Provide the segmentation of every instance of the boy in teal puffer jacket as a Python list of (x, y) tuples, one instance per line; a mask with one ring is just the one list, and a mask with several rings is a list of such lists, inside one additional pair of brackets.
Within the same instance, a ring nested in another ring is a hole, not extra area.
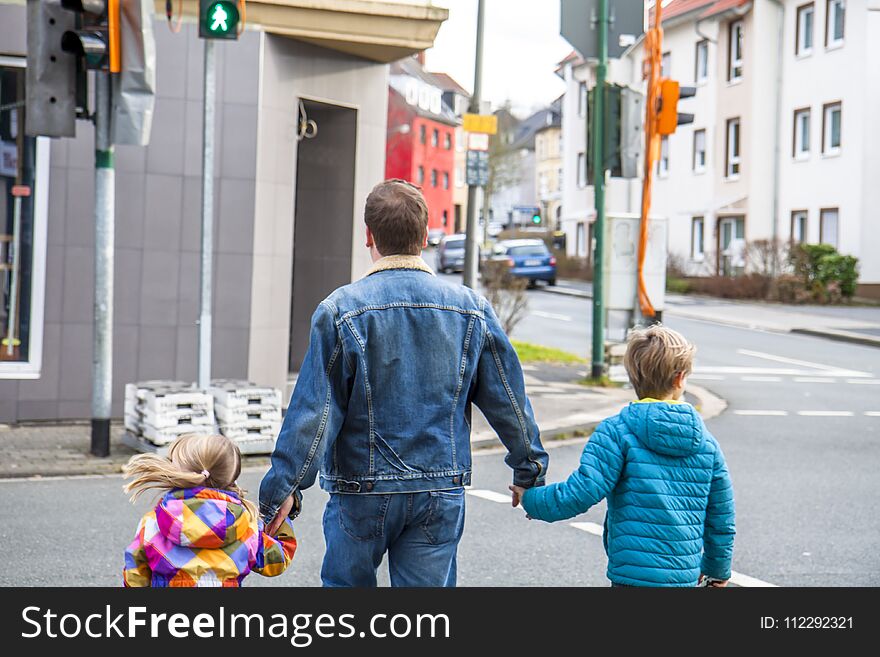
[(608, 498), (603, 539), (609, 561), (607, 575), (613, 585), (692, 587), (705, 576), (712, 586), (725, 586), (729, 580), (735, 530), (733, 489), (721, 449), (693, 406), (681, 400), (696, 350), (682, 335), (668, 328), (658, 325), (631, 333), (624, 361), (628, 376), (640, 400), (599, 424), (583, 451), (579, 468), (564, 482), (526, 490), (512, 485), (514, 507), (521, 502), (529, 517), (550, 522), (571, 518), (588, 510), (603, 498)]

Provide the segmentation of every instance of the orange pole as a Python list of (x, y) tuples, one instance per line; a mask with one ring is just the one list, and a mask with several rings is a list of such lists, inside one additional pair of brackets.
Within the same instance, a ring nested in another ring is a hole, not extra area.
[(647, 292), (644, 277), (644, 263), (646, 258), (654, 163), (658, 160), (660, 148), (660, 136), (658, 132), (658, 106), (661, 87), (660, 82), (663, 32), (662, 27), (662, 2), (658, 0), (655, 3), (655, 15), (654, 28), (648, 31), (645, 41), (645, 52), (644, 74), (647, 81), (645, 137), (645, 165), (643, 181), (638, 259), (638, 301), (643, 316), (653, 318), (656, 314)]
[(107, 10), (108, 18), (109, 50), (109, 69), (111, 73), (117, 73), (121, 72), (120, 24), (120, 0), (108, 0)]

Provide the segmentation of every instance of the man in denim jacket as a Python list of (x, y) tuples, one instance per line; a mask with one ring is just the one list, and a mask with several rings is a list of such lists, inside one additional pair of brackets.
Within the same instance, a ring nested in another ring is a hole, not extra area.
[(312, 485), (319, 470), (321, 486), (331, 494), (323, 519), (326, 547), (321, 577), (325, 586), (376, 586), (376, 571), (386, 551), (393, 586), (455, 586), (456, 555), (464, 524), (464, 487), (471, 482), (471, 402), (479, 406), (509, 452), (504, 461), (513, 469), (513, 484), (527, 488), (543, 484), (548, 461), (525, 389), (521, 365), (488, 301), (471, 290), (439, 281), (419, 256), (427, 238), (427, 207), (419, 188), (398, 179), (377, 184), (366, 201), (367, 244), (374, 263), (365, 278), (336, 290), (319, 305), (312, 318), (309, 347), (267, 473), (260, 486), (260, 509), (271, 530), (286, 516), (298, 514), (302, 490)]

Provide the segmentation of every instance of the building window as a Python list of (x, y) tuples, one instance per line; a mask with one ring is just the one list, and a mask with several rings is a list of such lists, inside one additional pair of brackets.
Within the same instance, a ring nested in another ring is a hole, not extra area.
[(704, 217), (692, 217), (691, 236), (691, 259), (698, 262), (704, 260)]
[(671, 52), (666, 52), (662, 54), (661, 61), (661, 77), (671, 77)]
[(39, 379), (42, 362), (44, 300), (47, 235), (49, 158), (50, 143), (48, 138), (36, 138), (25, 135), (25, 82), (26, 72), (23, 59), (2, 58), (0, 66), (0, 186), (0, 379)]
[(432, 169), (431, 172), (431, 186), (435, 188), (437, 187), (438, 183), (438, 172), (436, 169)]
[(578, 154), (577, 165), (577, 183), (579, 188), (585, 188), (587, 185), (587, 174), (586, 157), (585, 153), (582, 152)]
[(420, 186), (424, 184), (425, 176), (425, 172), (424, 167), (420, 165), (418, 168), (417, 173), (417, 182)]
[(669, 141), (668, 136), (662, 136), (661, 140), (660, 157), (658, 161), (658, 176), (663, 177), (667, 176), (669, 171)]
[(706, 150), (706, 129), (695, 130), (693, 137), (693, 162), (692, 166), (695, 173), (701, 173), (705, 172), (707, 159)]
[(825, 43), (826, 47), (833, 47), (842, 45), (844, 38), (845, 10), (845, 0), (826, 0), (826, 22)]
[(578, 113), (579, 117), (584, 118), (586, 117), (587, 109), (587, 88), (586, 83), (582, 82), (579, 84), (578, 107)]
[(426, 126), (424, 125), (420, 125), (419, 132), (419, 139), (420, 143), (425, 144), (426, 142)]
[(464, 167), (458, 166), (455, 170), (455, 187), (464, 187)]
[(801, 56), (809, 55), (812, 51), (813, 44), (814, 4), (812, 3), (797, 8), (796, 39), (796, 55)]
[(706, 82), (708, 78), (708, 47), (709, 43), (707, 39), (704, 39), (696, 43), (695, 68), (695, 80), (698, 84)]
[(561, 192), (562, 190), (563, 173), (563, 169), (560, 167), (557, 171), (557, 180), (556, 191)]
[(451, 133), (445, 131), (444, 136), (444, 147), (447, 151), (452, 149), (452, 138)]
[(432, 147), (437, 147), (439, 142), (439, 132), (437, 129), (433, 129), (431, 143)]
[(830, 208), (820, 210), (820, 243), (824, 244), (828, 244), (836, 248), (838, 247), (838, 228), (839, 212), (837, 208)]
[(448, 212), (447, 210), (443, 210), (442, 214), (442, 218), (443, 226), (446, 227), (448, 226)]
[(743, 72), (743, 42), (744, 26), (742, 21), (735, 21), (730, 24), (728, 35), (729, 40), (728, 47), (728, 81), (736, 81), (742, 78)]
[(737, 179), (741, 171), (740, 160), (740, 118), (735, 118), (727, 120), (726, 129), (726, 145), (725, 168), (725, 176), (729, 179)]
[(443, 176), (443, 188), (445, 189), (449, 189), (449, 173), (444, 171)]
[(793, 211), (791, 217), (791, 242), (799, 244), (807, 242), (808, 212), (805, 210)]
[(828, 104), (823, 107), (823, 153), (827, 155), (835, 155), (840, 152), (841, 144), (841, 134), (842, 106), (840, 102)]
[(793, 156), (797, 159), (805, 159), (809, 157), (810, 147), (810, 119), (811, 115), (809, 107), (803, 109), (795, 110), (794, 114), (793, 131)]

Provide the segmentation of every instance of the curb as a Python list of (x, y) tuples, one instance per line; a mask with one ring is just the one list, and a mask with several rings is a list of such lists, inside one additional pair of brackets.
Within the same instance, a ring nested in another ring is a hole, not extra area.
[(880, 347), (880, 337), (876, 337), (842, 330), (827, 329), (793, 328), (790, 332), (795, 334), (799, 334), (828, 339), (834, 341), (863, 345), (863, 346)]
[[(595, 420), (597, 421), (557, 428), (545, 431), (541, 431), (541, 436), (542, 442), (546, 442), (565, 439), (580, 436), (588, 437), (602, 420)], [(503, 447), (503, 444), (497, 436), (491, 436), (481, 437), (471, 441), (471, 448), (476, 451), (490, 448)]]
[(705, 388), (688, 382), (686, 391), (695, 397), (697, 402), (695, 406), (700, 413), (704, 421), (714, 418), (724, 412), (728, 406), (728, 402)]
[(578, 290), (556, 287), (545, 286), (537, 288), (536, 290), (552, 294), (587, 299), (592, 299), (592, 294)]

